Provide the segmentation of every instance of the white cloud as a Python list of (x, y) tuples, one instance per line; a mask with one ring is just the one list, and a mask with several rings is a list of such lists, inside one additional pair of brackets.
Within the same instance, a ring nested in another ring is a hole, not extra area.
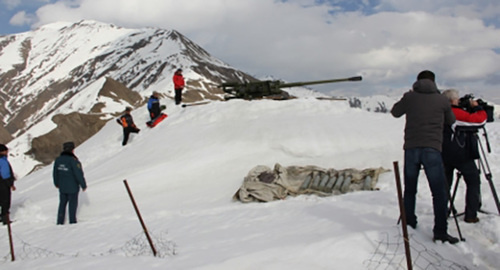
[[(478, 84), (500, 71), (500, 56), (492, 50), (500, 48), (500, 29), (492, 23), (500, 16), (500, 5), (492, 0), (445, 0), (441, 1), (425, 0), (406, 1), (381, 0), (378, 6), (370, 8), (367, 1), (327, 1), (322, 5), (313, 0), (276, 1), (272, 0), (240, 0), (236, 1), (218, 0), (191, 0), (182, 2), (171, 0), (82, 0), (78, 1), (61, 1), (43, 6), (36, 11), (37, 22), (34, 26), (56, 21), (78, 21), (82, 19), (91, 19), (127, 27), (142, 27), (149, 26), (178, 30), (222, 60), (254, 75), (273, 75), (290, 81), (335, 78), (364, 75), (363, 86), (343, 85), (337, 87), (358, 87), (360, 91), (370, 92), (398, 88), (406, 89), (421, 69), (433, 69), (442, 81)], [(29, 21), (29, 16), (19, 14), (17, 21)], [(485, 85), (484, 91), (496, 89), (498, 85)], [(350, 3), (349, 9), (342, 3)], [(353, 6), (364, 10), (356, 11)], [(348, 13), (342, 10), (355, 10)], [(335, 7), (330, 3), (339, 3)]]
[(38, 6), (42, 4), (45, 4), (50, 2), (50, 0), (0, 0), (0, 4), (4, 6), (5, 6), (6, 9), (11, 10), (18, 8), (24, 8), (34, 6)]
[(2, 0), (1, 3), (6, 6), (7, 9), (13, 9), (17, 7), (21, 4), (21, 0)]
[(28, 14), (24, 11), (21, 11), (17, 13), (10, 19), (9, 23), (16, 26), (20, 26), (29, 25), (33, 24), (36, 20), (35, 16)]
[(487, 19), (495, 21), (496, 25), (500, 26), (500, 3), (496, 0), (442, 0), (438, 1), (432, 0), (408, 1), (394, 0), (381, 0), (377, 9), (382, 10), (390, 9), (398, 12), (421, 11), (433, 14), (440, 14), (445, 16), (464, 17), (472, 19)]

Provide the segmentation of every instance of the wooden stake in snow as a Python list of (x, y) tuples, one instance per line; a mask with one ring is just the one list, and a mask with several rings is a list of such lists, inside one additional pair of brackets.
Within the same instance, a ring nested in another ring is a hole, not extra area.
[(133, 205), (138, 217), (148, 241), (151, 248), (154, 256), (155, 256), (155, 258), (157, 253), (151, 238), (146, 227), (138, 208), (135, 201), (131, 191), (128, 185), (127, 180), (123, 180), (124, 184), (131, 199)]
[(400, 211), (400, 215), (402, 222), (402, 226), (406, 256), (407, 264), (407, 268), (408, 270), (412, 270), (412, 262), (411, 255), (410, 246), (407, 228), (407, 223), (406, 219), (402, 193), (401, 182), (400, 177), (399, 166), (397, 161), (393, 162), (393, 163), (396, 181), (397, 190), (398, 194), (398, 199)]
[(8, 214), (4, 217), (7, 219), (6, 222), (8, 229), (9, 239), (11, 255), (11, 261), (15, 261), (14, 249), (12, 235), (11, 226), (10, 215)]

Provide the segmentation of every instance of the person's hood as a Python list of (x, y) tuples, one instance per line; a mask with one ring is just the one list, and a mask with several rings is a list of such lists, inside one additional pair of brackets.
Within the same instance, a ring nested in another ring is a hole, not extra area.
[(436, 85), (432, 80), (428, 79), (419, 79), (421, 80), (417, 80), (413, 85), (413, 91), (420, 93), (429, 94), (439, 93), (439, 90), (438, 90)]

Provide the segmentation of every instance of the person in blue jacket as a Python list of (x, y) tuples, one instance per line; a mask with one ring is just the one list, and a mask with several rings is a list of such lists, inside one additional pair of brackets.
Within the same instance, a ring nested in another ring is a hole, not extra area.
[(76, 215), (78, 203), (78, 197), (80, 186), (84, 192), (87, 187), (81, 163), (75, 155), (74, 152), (75, 144), (72, 142), (67, 142), (63, 144), (63, 151), (57, 159), (55, 160), (53, 170), (53, 179), (55, 187), (59, 189), (59, 205), (57, 219), (57, 224), (60, 225), (64, 224), (66, 207), (69, 203), (69, 223), (72, 224), (77, 223)]
[(9, 214), (11, 203), (11, 191), (14, 191), (16, 189), (14, 185), (15, 177), (11, 166), (7, 158), (8, 152), (8, 148), (4, 144), (0, 144), (0, 205), (1, 209), (0, 218), (1, 222), (5, 225), (9, 222)]
[(150, 114), (151, 120), (152, 120), (159, 116), (161, 112), (160, 104), (158, 95), (159, 96), (158, 92), (154, 91), (153, 92), (148, 101), (147, 107)]

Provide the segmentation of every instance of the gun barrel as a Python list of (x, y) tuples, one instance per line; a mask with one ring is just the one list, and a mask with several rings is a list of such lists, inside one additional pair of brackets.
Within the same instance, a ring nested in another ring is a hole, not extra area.
[(355, 76), (355, 77), (344, 78), (338, 79), (327, 80), (313, 81), (304, 82), (284, 83), (279, 86), (281, 87), (295, 87), (309, 85), (320, 84), (333, 83), (347, 81), (361, 81), (363, 77), (359, 76)]

